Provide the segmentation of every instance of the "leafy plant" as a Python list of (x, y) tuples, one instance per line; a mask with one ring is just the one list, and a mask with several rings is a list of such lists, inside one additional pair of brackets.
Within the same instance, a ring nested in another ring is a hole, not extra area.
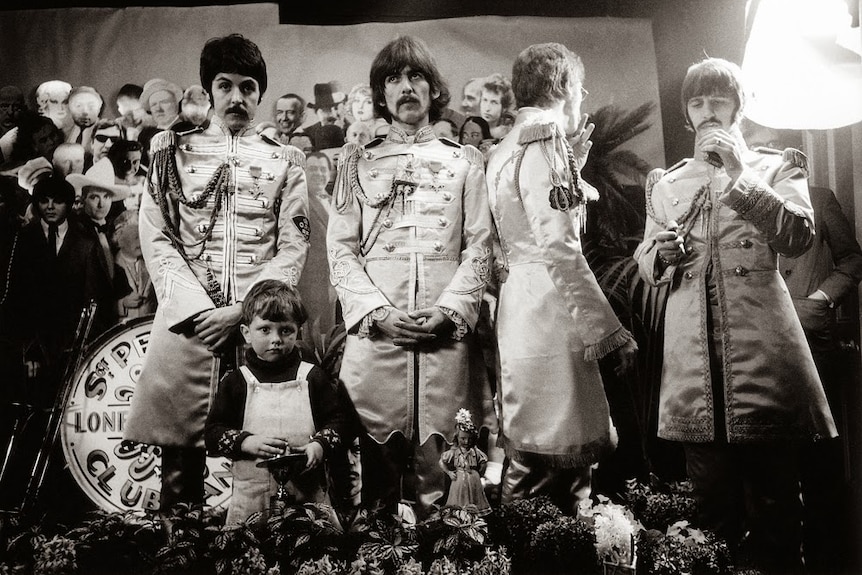
[(596, 548), (596, 539), (594, 531), (589, 524), (580, 519), (567, 516), (560, 516), (539, 526), (533, 535), (530, 543), (529, 556), (534, 564), (545, 572), (590, 572), (596, 570), (599, 564)]
[(40, 536), (36, 538), (34, 548), (35, 552), (33, 570), (33, 575), (68, 575), (77, 571), (77, 557), (74, 542), (66, 537), (59, 535), (55, 535), (49, 539)]
[(443, 508), (418, 526), (421, 541), (432, 541), (431, 556), (445, 556), (460, 564), (465, 564), (483, 557), (488, 538), (488, 527), (486, 522), (479, 514), (475, 506), (459, 507), (450, 506)]
[(627, 486), (625, 498), (632, 511), (647, 528), (663, 530), (675, 523), (682, 521), (693, 521), (696, 515), (696, 502), (691, 493), (691, 482), (664, 483), (654, 478), (650, 484), (634, 481), (630, 481)]
[(326, 555), (340, 559), (343, 552), (342, 544), (344, 532), (331, 507), (316, 503), (305, 503), (307, 504), (286, 507), (281, 514), (274, 514), (268, 520), (266, 526), (267, 537), (263, 545), (279, 563), (292, 565), (298, 567), (307, 561), (319, 559)]
[(419, 547), (415, 525), (405, 523), (396, 515), (382, 513), (375, 516), (367, 533), (367, 541), (360, 546), (358, 553), (369, 561), (373, 561), (382, 566), (387, 573), (391, 573), (413, 558)]
[(81, 526), (71, 530), (67, 536), (74, 541), (80, 570), (86, 574), (139, 573), (148, 572), (152, 565), (162, 537), (161, 526), (152, 515), (145, 515), (132, 511), (121, 513), (100, 510), (90, 512)]
[(516, 561), (526, 559), (528, 550), (533, 533), (542, 524), (562, 516), (562, 512), (546, 495), (534, 498), (519, 499), (502, 505), (491, 513), (488, 519), (491, 537), (497, 543), (506, 547), (512, 554), (512, 559)]
[(657, 530), (642, 531), (637, 538), (639, 568), (652, 575), (723, 575), (734, 572), (729, 550), (725, 542), (708, 532), (703, 532), (688, 526), (687, 522), (680, 522), (671, 526), (665, 534)]
[(265, 575), (267, 570), (265, 559), (261, 553), (259, 541), (252, 528), (257, 524), (257, 517), (254, 513), (243, 523), (235, 527), (225, 528), (212, 527), (208, 528), (213, 534), (209, 549), (210, 555), (215, 559), (215, 570), (218, 575)]
[(185, 573), (199, 571), (203, 572), (212, 571), (213, 567), (208, 561), (207, 551), (216, 531), (207, 527), (219, 527), (224, 522), (217, 512), (206, 511), (199, 506), (180, 503), (162, 517), (167, 542), (156, 552), (154, 573), (159, 574)]

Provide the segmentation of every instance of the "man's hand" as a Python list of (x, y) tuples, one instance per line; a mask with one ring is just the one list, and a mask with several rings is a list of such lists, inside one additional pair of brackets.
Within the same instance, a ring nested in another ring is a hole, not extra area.
[(241, 452), (256, 458), (268, 458), (284, 454), (288, 448), (288, 444), (285, 440), (253, 434), (245, 438), (240, 445)]
[(705, 155), (710, 152), (714, 153), (718, 155), (725, 169), (734, 182), (742, 174), (743, 166), (742, 155), (743, 151), (740, 146), (738, 140), (733, 135), (722, 129), (716, 129), (704, 132), (698, 139), (696, 143), (696, 148), (702, 151)]
[(318, 442), (312, 441), (298, 449), (305, 452), (307, 459), (306, 469), (313, 469), (319, 466), (323, 462), (324, 456), (323, 446)]
[(455, 327), (454, 322), (436, 306), (413, 311), (409, 313), (410, 318), (416, 322), (409, 326), (405, 326), (405, 329), (422, 333), (434, 334), (436, 336), (445, 336), (451, 334)]
[(618, 348), (613, 352), (617, 363), (613, 370), (618, 377), (623, 377), (625, 374), (633, 369), (636, 363), (637, 359), (638, 346), (634, 339), (631, 339), (622, 346)]
[(122, 303), (125, 308), (137, 308), (141, 306), (144, 300), (143, 297), (133, 292), (121, 299)]
[(424, 342), (433, 341), (436, 336), (430, 333), (412, 318), (407, 314), (393, 307), (388, 307), (389, 311), (385, 318), (376, 320), (375, 324), (380, 331), (392, 340), (395, 346), (408, 347), (417, 345)]
[(240, 321), (241, 315), (241, 303), (236, 303), (229, 306), (203, 311), (194, 318), (194, 332), (204, 343), (209, 351), (213, 352), (226, 343)]
[(668, 224), (667, 229), (656, 234), (655, 239), (657, 252), (660, 260), (667, 265), (676, 265), (685, 256), (684, 237), (678, 234), (678, 225), (676, 221), (672, 220)]
[(587, 160), (592, 144), (590, 140), (591, 135), (595, 127), (594, 123), (588, 123), (588, 114), (583, 114), (576, 130), (573, 136), (569, 141), (573, 151), (575, 165), (578, 170), (582, 170)]

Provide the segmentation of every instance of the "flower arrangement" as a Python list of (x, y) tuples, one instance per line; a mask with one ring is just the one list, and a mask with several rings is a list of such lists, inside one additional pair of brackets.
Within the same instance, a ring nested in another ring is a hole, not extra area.
[(604, 563), (616, 566), (634, 568), (636, 560), (635, 535), (644, 528), (630, 511), (622, 505), (611, 502), (607, 497), (598, 494), (596, 502), (585, 500), (580, 502), (578, 508), (578, 517), (592, 525), (596, 540), (595, 547), (599, 557)]

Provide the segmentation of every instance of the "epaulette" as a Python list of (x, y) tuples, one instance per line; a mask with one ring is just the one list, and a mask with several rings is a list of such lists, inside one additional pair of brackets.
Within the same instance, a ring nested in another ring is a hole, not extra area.
[(280, 146), (284, 146), (284, 144), (273, 139), (267, 134), (265, 132), (261, 132), (259, 135), (262, 140), (267, 143), (271, 145)]
[(809, 172), (809, 168), (807, 156), (800, 150), (792, 148), (787, 148), (783, 151), (782, 158), (783, 160), (804, 171), (807, 177)]
[(446, 145), (453, 147), (460, 148), (462, 145), (456, 142), (455, 141), (445, 137), (438, 137), (438, 140)]
[(661, 168), (655, 168), (649, 172), (646, 179), (645, 188), (646, 193), (650, 194), (654, 186), (668, 171)]
[(284, 157), (291, 163), (298, 166), (304, 170), (306, 163), (306, 156), (300, 149), (289, 145), (285, 146), (282, 144), (278, 144), (284, 147)]
[(547, 140), (553, 137), (556, 127), (554, 123), (547, 123), (543, 124), (534, 124), (526, 126), (522, 128), (519, 135), (518, 144), (523, 145), (539, 141)]
[(364, 148), (367, 149), (375, 147), (379, 145), (385, 141), (385, 138), (381, 137), (377, 137), (364, 145)]
[(777, 149), (765, 146), (757, 146), (753, 148), (752, 147), (752, 151), (763, 154), (774, 155), (778, 155), (782, 154), (782, 151)]
[(465, 145), (463, 146), (459, 145), (463, 150), (464, 156), (468, 161), (469, 163), (480, 167), (484, 167), (484, 157), (481, 151), (475, 147), (471, 145)]
[(182, 137), (197, 133), (202, 133), (205, 129), (201, 126), (196, 126), (196, 127), (176, 133), (178, 137)]
[(668, 168), (665, 174), (676, 170), (682, 167), (687, 164), (690, 160), (689, 158), (686, 158), (679, 161), (675, 164)]
[(176, 148), (177, 144), (177, 134), (171, 130), (164, 130), (159, 132), (152, 137), (150, 141), (150, 154), (152, 154), (172, 148)]

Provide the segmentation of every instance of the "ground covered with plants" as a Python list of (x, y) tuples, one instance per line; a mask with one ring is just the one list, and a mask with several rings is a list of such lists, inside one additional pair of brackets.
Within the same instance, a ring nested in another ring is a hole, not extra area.
[(241, 527), (225, 529), (223, 510), (179, 508), (166, 522), (154, 515), (95, 512), (77, 526), (7, 523), (0, 575), (23, 573), (39, 575), (200, 574), (235, 575), (497, 575), (634, 573), (658, 575), (756, 573), (733, 566), (727, 546), (710, 534), (692, 527), (694, 504), (687, 483), (652, 486), (632, 481), (617, 502), (604, 497), (582, 504), (576, 517), (566, 515), (544, 497), (496, 506), (489, 515), (481, 517), (470, 508), (443, 508), (426, 520), (414, 524), (384, 511), (361, 509), (347, 517), (324, 505), (309, 504), (289, 507), (261, 522), (254, 517)]

